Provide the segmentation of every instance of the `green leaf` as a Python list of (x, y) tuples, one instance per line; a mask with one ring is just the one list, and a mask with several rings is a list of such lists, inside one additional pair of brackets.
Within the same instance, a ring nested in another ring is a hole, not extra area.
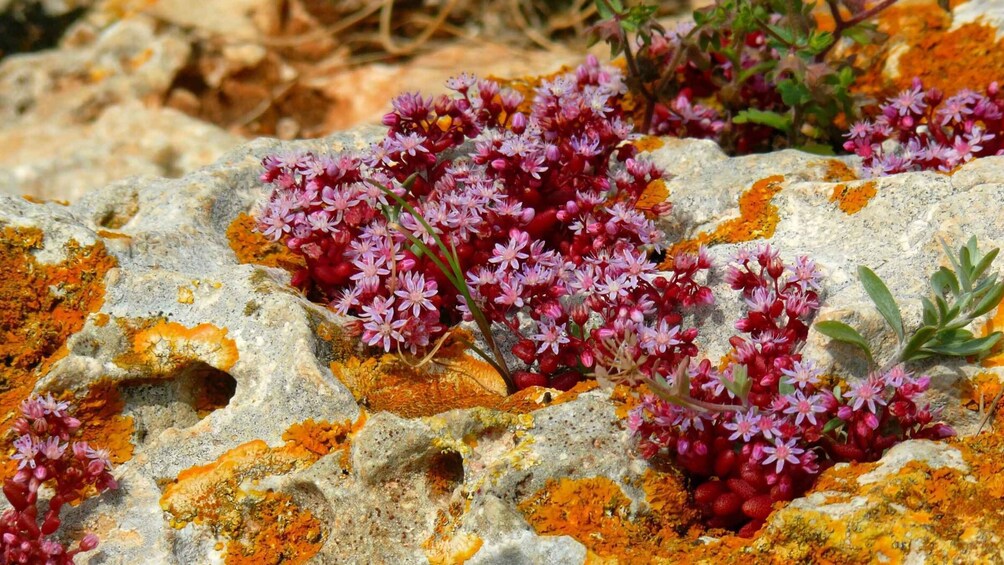
[(822, 32), (814, 33), (809, 36), (808, 46), (810, 51), (814, 54), (821, 52), (834, 42), (834, 38), (831, 32)]
[(866, 291), (882, 315), (895, 332), (900, 342), (904, 340), (904, 332), (902, 318), (899, 309), (887, 287), (875, 273), (864, 265), (858, 268), (859, 277)]
[(971, 339), (966, 341), (959, 341), (938, 345), (932, 345), (925, 348), (926, 351), (941, 355), (954, 356), (968, 356), (980, 354), (992, 348), (1001, 338), (1003, 334), (998, 332), (982, 338)]
[(623, 6), (619, 0), (596, 0), (595, 5), (599, 14), (601, 19), (611, 19), (616, 13), (620, 13), (623, 9)]
[(811, 92), (805, 84), (789, 79), (778, 82), (776, 89), (781, 96), (784, 103), (791, 107), (797, 107), (811, 101), (813, 97)]
[(996, 286), (986, 294), (974, 308), (970, 314), (971, 317), (976, 317), (984, 315), (992, 310), (1004, 300), (1004, 282)]
[(934, 337), (937, 332), (937, 328), (931, 325), (925, 325), (916, 331), (907, 343), (899, 359), (904, 362), (912, 360), (914, 356), (918, 354), (921, 349)]
[(794, 393), (796, 389), (793, 385), (786, 381), (780, 381), (778, 387), (778, 391), (780, 395), (789, 395)]
[(923, 306), (923, 312), (922, 316), (924, 325), (933, 326), (937, 325), (938, 319), (938, 311), (932, 302), (927, 297), (922, 297), (921, 299)]
[(955, 271), (958, 272), (962, 270), (961, 266), (953, 251), (948, 246), (946, 242), (942, 239), (939, 239), (940, 243), (947, 257), (952, 264)]
[(940, 296), (936, 296), (935, 299), (938, 310), (939, 316), (939, 324), (943, 324), (949, 322), (948, 315), (949, 309), (946, 300)]
[(1000, 250), (998, 247), (989, 252), (977, 262), (973, 270), (972, 278), (977, 279), (983, 275), (998, 255)]
[(872, 33), (873, 31), (861, 25), (856, 25), (849, 28), (844, 29), (841, 36), (849, 38), (852, 41), (860, 45), (866, 45), (871, 43)]
[(958, 280), (953, 272), (945, 267), (942, 267), (930, 277), (932, 288), (937, 295), (944, 296), (944, 289), (948, 288), (954, 296), (959, 296), (960, 292), (960, 286)]
[(750, 123), (765, 125), (781, 131), (787, 132), (791, 127), (791, 117), (774, 112), (754, 109), (748, 109), (740, 112), (732, 121), (739, 124)]
[(855, 345), (863, 350), (870, 361), (874, 362), (870, 348), (868, 344), (862, 336), (853, 328), (843, 322), (835, 321), (822, 321), (815, 324), (816, 330), (834, 340)]
[(831, 146), (820, 143), (810, 142), (796, 147), (798, 150), (817, 155), (821, 155), (828, 156), (835, 155), (835, 152)]
[(844, 421), (838, 417), (834, 417), (825, 424), (822, 429), (822, 433), (828, 433), (833, 431), (837, 429), (843, 425)]

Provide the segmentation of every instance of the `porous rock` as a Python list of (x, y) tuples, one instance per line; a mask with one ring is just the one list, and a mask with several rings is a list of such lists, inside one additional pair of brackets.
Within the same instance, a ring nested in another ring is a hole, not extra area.
[[(75, 390), (81, 395), (98, 386), (112, 387), (122, 399), (121, 414), (132, 418), (132, 456), (114, 470), (122, 488), (89, 500), (66, 514), (69, 530), (94, 530), (102, 539), (99, 550), (80, 556), (83, 563), (209, 563), (241, 550), (268, 552), (254, 540), (267, 539), (322, 563), (413, 563), (470, 561), (474, 563), (581, 563), (590, 555), (616, 559), (587, 527), (555, 511), (546, 535), (539, 534), (523, 503), (560, 482), (604, 478), (626, 501), (625, 520), (645, 520), (653, 511), (686, 516), (685, 498), (653, 498), (646, 482), (654, 471), (635, 454), (623, 422), (623, 403), (603, 390), (591, 390), (541, 403), (533, 410), (460, 409), (415, 419), (366, 409), (333, 374), (328, 363), (368, 355), (343, 330), (350, 323), (291, 289), (288, 271), (238, 261), (227, 233), (241, 213), (253, 212), (268, 192), (257, 179), (263, 155), (292, 150), (333, 151), (364, 147), (380, 130), (369, 129), (319, 140), (294, 142), (258, 140), (230, 152), (212, 165), (175, 179), (141, 178), (116, 182), (68, 206), (0, 196), (0, 224), (37, 227), (46, 235), (39, 261), (55, 262), (64, 243), (103, 244), (118, 262), (105, 278), (105, 302), (67, 342), (66, 349), (36, 385), (37, 390)], [(738, 217), (740, 196), (762, 179), (780, 176), (766, 207), (743, 221), (768, 223), (757, 239), (777, 247), (787, 260), (800, 253), (814, 257), (826, 275), (823, 318), (854, 321), (872, 341), (889, 340), (856, 279), (855, 266), (869, 264), (886, 280), (895, 296), (910, 298), (923, 291), (926, 274), (942, 261), (938, 237), (955, 244), (976, 234), (984, 247), (1004, 243), (1002, 158), (975, 161), (950, 176), (920, 172), (877, 180), (875, 195), (853, 214), (830, 200), (836, 186), (830, 160), (793, 151), (729, 159), (708, 142), (668, 140), (650, 156), (674, 175), (668, 184), (677, 215), (666, 227), (673, 242), (693, 238)], [(836, 546), (846, 542), (805, 526), (832, 504), (845, 504), (833, 513), (849, 531), (869, 521), (868, 508), (887, 509), (888, 522), (868, 525), (895, 538), (916, 533), (897, 524), (914, 518), (895, 509), (908, 502), (883, 500), (875, 484), (849, 479), (838, 501), (818, 492), (773, 515), (763, 536), (751, 545), (722, 545), (721, 560), (767, 562), (774, 546), (805, 558), (807, 539)], [(926, 442), (907, 442), (888, 453), (887, 475), (871, 473), (879, 487), (902, 471), (947, 466), (957, 484), (972, 479), (971, 463)], [(713, 359), (724, 350), (739, 308), (719, 278), (712, 281), (719, 303), (701, 314), (701, 347)], [(948, 364), (929, 367), (940, 383), (936, 396), (955, 426), (970, 424), (973, 416), (961, 410), (956, 384), (971, 369)], [(805, 353), (843, 375), (860, 369), (852, 352), (833, 347), (813, 331)], [(937, 560), (964, 542), (940, 537), (933, 526), (912, 554)], [(719, 266), (745, 241), (731, 241), (709, 248)], [(975, 535), (989, 557), (995, 534), (976, 525)], [(234, 388), (220, 397), (206, 383), (229, 384)], [(906, 308), (906, 323), (915, 324), (919, 312)], [(676, 481), (673, 471), (658, 470), (667, 481)]]

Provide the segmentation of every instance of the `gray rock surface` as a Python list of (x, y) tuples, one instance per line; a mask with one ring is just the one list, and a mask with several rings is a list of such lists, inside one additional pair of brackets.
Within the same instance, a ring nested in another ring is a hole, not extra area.
[[(317, 330), (319, 320), (338, 326), (346, 322), (291, 290), (285, 270), (238, 263), (225, 232), (238, 213), (252, 210), (267, 194), (257, 179), (262, 156), (292, 148), (325, 151), (362, 147), (379, 130), (364, 130), (320, 140), (284, 143), (260, 139), (228, 153), (213, 165), (174, 179), (144, 177), (121, 181), (92, 192), (68, 207), (0, 195), (0, 225), (36, 226), (47, 234), (40, 262), (58, 262), (62, 244), (72, 238), (85, 245), (102, 239), (120, 263), (105, 279), (106, 295), (101, 311), (115, 323), (102, 322), (95, 313), (68, 342), (68, 352), (37, 385), (38, 390), (84, 389), (103, 379), (118, 386), (137, 425), (134, 458), (116, 469), (121, 488), (77, 507), (66, 523), (101, 535), (101, 547), (78, 560), (84, 563), (211, 563), (221, 558), (219, 525), (187, 523), (174, 528), (161, 500), (167, 486), (183, 471), (218, 461), (226, 453), (256, 440), (278, 449), (288, 428), (305, 420), (358, 421), (361, 411), (352, 395), (334, 376), (327, 363), (341, 354)], [(645, 496), (636, 485), (649, 466), (636, 457), (608, 392), (597, 390), (523, 416), (477, 408), (409, 420), (389, 413), (372, 413), (354, 436), (346, 462), (338, 451), (287, 472), (243, 476), (238, 483), (243, 491), (275, 489), (315, 516), (329, 531), (314, 561), (321, 563), (426, 563), (433, 552), (423, 544), (439, 535), (459, 543), (478, 539), (471, 563), (582, 563), (587, 553), (583, 544), (568, 536), (538, 536), (515, 506), (556, 478), (606, 477), (619, 484), (640, 516), (646, 512)], [(857, 264), (872, 265), (906, 306), (923, 290), (927, 273), (942, 261), (937, 238), (954, 243), (976, 234), (984, 247), (1004, 245), (1004, 157), (975, 161), (952, 176), (910, 173), (877, 181), (877, 195), (859, 212), (850, 216), (828, 200), (836, 183), (824, 181), (825, 159), (791, 151), (730, 159), (706, 142), (669, 140), (651, 156), (676, 176), (668, 183), (677, 213), (670, 230), (677, 237), (699, 233), (737, 216), (737, 200), (757, 179), (784, 174), (783, 188), (773, 199), (779, 217), (775, 233), (768, 239), (788, 260), (800, 253), (814, 257), (827, 276), (823, 318), (853, 320), (874, 341), (889, 341), (855, 277)], [(717, 305), (704, 314), (700, 344), (712, 359), (724, 350), (738, 306), (716, 278)], [(132, 325), (156, 318), (191, 329), (209, 323), (216, 337), (167, 337), (151, 342), (148, 357), (127, 364), (121, 360), (137, 347)], [(960, 410), (956, 384), (974, 369), (955, 365), (930, 366), (940, 388), (935, 397), (955, 425), (965, 428), (974, 417)], [(200, 377), (221, 372), (233, 377), (237, 389), (226, 405), (201, 416), (190, 401), (205, 387)], [(926, 442), (908, 442), (889, 452), (889, 466), (908, 460), (941, 461), (964, 470), (956, 456)], [(845, 375), (860, 369), (847, 350), (831, 347), (814, 331), (805, 353)], [(715, 245), (710, 252), (721, 266), (740, 244)], [(445, 466), (450, 472), (445, 489), (432, 483), (430, 473)], [(913, 326), (919, 313), (907, 307), (906, 322)], [(108, 217), (120, 218), (114, 229), (107, 226)], [(810, 498), (795, 503), (814, 506)]]
[(184, 34), (173, 28), (160, 28), (152, 18), (142, 16), (119, 21), (101, 29), (78, 25), (58, 49), (8, 57), (0, 61), (0, 192), (15, 195), (30, 194), (37, 198), (76, 200), (86, 192), (123, 178), (140, 175), (175, 177), (210, 163), (240, 143), (242, 139), (211, 125), (157, 105), (188, 58), (191, 47)]

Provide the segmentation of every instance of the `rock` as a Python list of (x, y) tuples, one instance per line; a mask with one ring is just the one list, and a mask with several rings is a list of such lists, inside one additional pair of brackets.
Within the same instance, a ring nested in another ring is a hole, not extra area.
[(240, 144), (242, 139), (210, 124), (193, 119), (175, 110), (160, 108), (147, 108), (136, 99), (106, 108), (94, 122), (82, 124), (39, 123), (29, 129), (11, 128), (0, 133), (0, 191), (13, 195), (27, 194), (41, 199), (78, 200), (90, 190), (130, 176), (176, 177), (215, 161), (227, 150)]
[[(27, 194), (44, 199), (76, 200), (90, 190), (129, 176), (145, 175), (175, 177), (208, 164), (239, 143), (241, 139), (214, 126), (152, 104), (164, 96), (189, 54), (189, 42), (176, 30), (157, 30), (152, 19), (140, 17), (117, 22), (88, 40), (80, 39), (53, 50), (4, 58), (0, 65), (0, 157), (0, 192), (16, 195)], [(84, 25), (75, 32), (79, 38), (86, 34)]]
[[(145, 177), (120, 181), (90, 192), (68, 207), (0, 195), (0, 227), (41, 230), (43, 248), (28, 252), (6, 231), (5, 252), (40, 269), (83, 269), (71, 241), (114, 260), (86, 270), (92, 301), (80, 301), (77, 322), (29, 370), (16, 374), (28, 390), (74, 391), (94, 442), (113, 446), (120, 489), (89, 500), (66, 513), (66, 532), (94, 531), (102, 538), (99, 548), (78, 558), (81, 563), (204, 563), (235, 555), (267, 562), (313, 558), (315, 563), (368, 562), (580, 563), (592, 558), (711, 562), (767, 562), (772, 558), (853, 560), (880, 551), (884, 557), (936, 561), (994, 559), (999, 549), (1000, 519), (990, 501), (1004, 492), (1001, 432), (940, 443), (910, 441), (891, 449), (880, 463), (836, 467), (825, 472), (816, 491), (773, 514), (759, 537), (751, 541), (685, 535), (698, 522), (680, 473), (639, 459), (622, 421), (629, 404), (623, 390), (603, 391), (581, 384), (567, 394), (532, 388), (508, 399), (490, 391), (471, 404), (451, 403), (423, 388), (421, 412), (409, 413), (407, 382), (394, 381), (395, 391), (380, 390), (388, 364), (359, 347), (346, 321), (291, 288), (288, 267), (296, 261), (249, 233), (247, 216), (268, 193), (258, 180), (263, 155), (291, 150), (335, 151), (366, 146), (381, 130), (367, 129), (319, 140), (290, 142), (260, 139), (229, 152), (214, 164), (172, 179)], [(888, 340), (855, 278), (856, 265), (872, 265), (907, 306), (941, 258), (937, 240), (978, 236), (984, 248), (1004, 243), (1004, 220), (999, 204), (1002, 157), (971, 162), (953, 175), (907, 174), (874, 181), (875, 194), (842, 209), (848, 190), (867, 183), (848, 179), (848, 164), (792, 151), (729, 159), (706, 142), (666, 140), (650, 156), (676, 175), (667, 183), (677, 212), (667, 229), (685, 247), (706, 233), (719, 266), (739, 247), (767, 241), (789, 259), (804, 252), (815, 258), (827, 275), (823, 317), (853, 320), (874, 340)], [(724, 350), (738, 306), (716, 278), (717, 305), (702, 314), (700, 345), (712, 359)], [(962, 408), (958, 385), (976, 369), (943, 363), (929, 367), (940, 388), (933, 396), (956, 427), (971, 425), (976, 416)], [(832, 347), (814, 332), (805, 353), (845, 377), (858, 371), (852, 352)], [(39, 287), (42, 294), (73, 290), (65, 284)], [(58, 313), (38, 311), (40, 328)], [(357, 380), (344, 384), (336, 377), (350, 370)], [(916, 323), (917, 310), (906, 309), (907, 324)], [(412, 369), (436, 377), (433, 369)]]

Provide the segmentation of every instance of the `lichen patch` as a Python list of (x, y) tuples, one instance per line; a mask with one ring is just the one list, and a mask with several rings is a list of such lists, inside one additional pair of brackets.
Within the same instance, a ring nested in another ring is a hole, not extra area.
[(670, 268), (674, 257), (680, 253), (694, 253), (702, 246), (710, 246), (726, 243), (738, 243), (771, 238), (780, 220), (777, 206), (772, 203), (773, 198), (780, 192), (783, 186), (784, 176), (776, 175), (756, 181), (752, 186), (741, 194), (738, 199), (739, 217), (723, 221), (711, 232), (703, 232), (693, 238), (675, 243), (667, 254), (667, 260), (659, 268)]
[(874, 180), (861, 183), (853, 183), (839, 184), (834, 187), (829, 202), (836, 202), (840, 210), (849, 215), (853, 215), (863, 209), (877, 194), (877, 184)]
[(228, 371), (237, 361), (239, 356), (235, 341), (227, 337), (227, 329), (218, 327), (205, 323), (189, 328), (177, 323), (160, 320), (147, 327), (132, 327), (127, 325), (127, 332), (130, 336), (132, 347), (130, 351), (116, 358), (116, 364), (123, 367), (132, 367), (141, 366), (156, 376), (176, 371), (193, 362), (199, 361), (221, 371)]
[(285, 245), (270, 240), (259, 232), (255, 231), (255, 220), (246, 213), (240, 213), (228, 227), (226, 233), (230, 247), (236, 255), (238, 262), (245, 264), (256, 264), (284, 269), (292, 272), (304, 267), (305, 263), (304, 259), (290, 251)]
[(86, 247), (71, 239), (64, 244), (64, 260), (55, 264), (44, 264), (36, 261), (35, 252), (44, 249), (44, 233), (36, 228), (3, 227), (0, 237), (0, 329), (0, 436), (7, 437), (5, 433), (18, 413), (18, 405), (31, 394), (38, 379), (45, 374), (55, 361), (65, 355), (67, 338), (82, 329), (89, 314), (99, 309), (104, 302), (104, 277), (117, 263), (101, 242)]
[(347, 464), (347, 455), (352, 436), (366, 419), (362, 416), (355, 424), (348, 421), (338, 424), (308, 420), (290, 427), (283, 435), (284, 446), (273, 448), (260, 439), (249, 442), (228, 451), (209, 464), (193, 467), (181, 472), (174, 481), (165, 488), (160, 503), (162, 508), (171, 515), (172, 525), (179, 528), (191, 522), (209, 527), (215, 535), (227, 541), (226, 563), (231, 564), (258, 563), (303, 563), (319, 551), (326, 533), (320, 521), (309, 512), (298, 507), (289, 496), (281, 493), (245, 490), (243, 485), (271, 476), (288, 474), (308, 467), (327, 454), (342, 451), (341, 461)]

